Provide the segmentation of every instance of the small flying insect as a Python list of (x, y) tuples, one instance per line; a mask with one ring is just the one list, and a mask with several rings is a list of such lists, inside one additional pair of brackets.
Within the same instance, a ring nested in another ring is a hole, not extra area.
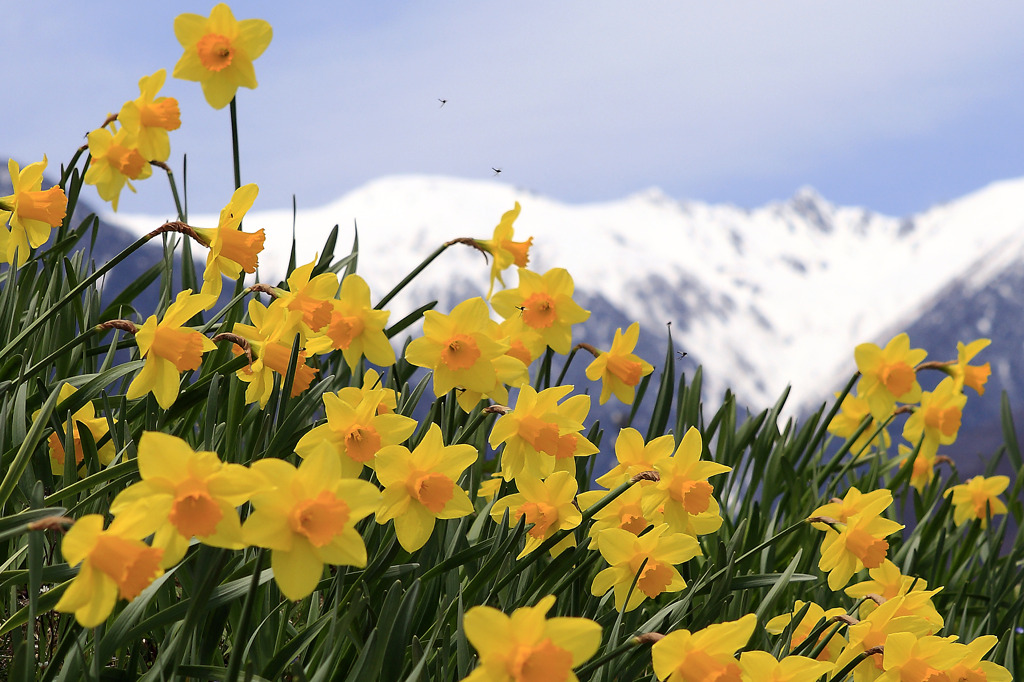
[(446, 99), (438, 98), (439, 103), (440, 101), (440, 107), (438, 108), (441, 108), (446, 104), (448, 100)]
[(687, 356), (687, 352), (680, 351), (676, 351), (677, 356), (680, 360), (686, 357)]
[(494, 176), (498, 176), (502, 172), (502, 168), (496, 168), (492, 167), (491, 169), (494, 173), (493, 172)]
[(524, 306), (513, 306), (520, 312), (520, 316), (521, 316), (525, 313), (526, 307)]

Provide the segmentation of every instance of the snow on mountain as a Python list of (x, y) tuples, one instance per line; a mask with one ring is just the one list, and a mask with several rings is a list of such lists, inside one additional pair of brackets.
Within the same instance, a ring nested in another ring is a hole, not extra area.
[[(335, 223), (341, 227), (336, 253), (343, 255), (351, 244), (354, 224), (358, 224), (359, 270), (379, 297), (446, 240), (458, 237), (489, 238), (501, 215), (519, 201), (523, 209), (515, 226), (516, 239), (534, 236), (530, 269), (568, 268), (582, 297), (604, 301), (626, 320), (640, 320), (643, 337), (662, 347), (666, 323), (671, 322), (675, 344), (702, 365), (709, 397), (729, 387), (750, 407), (766, 407), (791, 383), (793, 404), (821, 400), (841, 376), (854, 372), (853, 346), (867, 340), (881, 341), (922, 315), (953, 279), (978, 290), (1024, 255), (1024, 179), (997, 183), (951, 203), (903, 219), (876, 214), (862, 208), (835, 206), (807, 187), (790, 198), (752, 210), (671, 199), (655, 188), (613, 201), (572, 206), (503, 183), (424, 176), (397, 176), (376, 180), (321, 208), (298, 210), (295, 227), (300, 263), (311, 260)], [(391, 305), (393, 321), (427, 300), (438, 298), (442, 312), (463, 297), (486, 294), (489, 268), (477, 251), (455, 244)], [(285, 272), (294, 222), (290, 211), (259, 211), (259, 199), (243, 224), (248, 232), (262, 227), (267, 233), (266, 250), (261, 255), (262, 279), (276, 282)], [(140, 235), (164, 221), (150, 216), (120, 215), (108, 218)], [(607, 348), (611, 332), (595, 322), (574, 337)], [(194, 215), (189, 222), (197, 226), (214, 226), (218, 217)], [(956, 349), (936, 348), (933, 353), (951, 357)], [(602, 338), (588, 336), (589, 329), (600, 329)]]

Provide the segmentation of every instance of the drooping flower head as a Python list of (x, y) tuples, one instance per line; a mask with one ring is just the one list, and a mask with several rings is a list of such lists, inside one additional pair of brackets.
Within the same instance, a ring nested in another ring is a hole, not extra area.
[(17, 162), (12, 159), (7, 163), (13, 187), (13, 194), (0, 198), (0, 260), (20, 267), (28, 260), (30, 248), (38, 248), (48, 240), (52, 228), (60, 225), (66, 216), (67, 199), (63, 190), (58, 185), (42, 191), (43, 172), (48, 162), (44, 156), (43, 161), (30, 164), (21, 170)]
[(975, 519), (980, 520), (982, 528), (986, 528), (990, 517), (1007, 513), (1007, 508), (1005, 504), (998, 496), (1006, 490), (1010, 482), (1008, 476), (1000, 475), (987, 478), (979, 475), (972, 478), (965, 483), (954, 486), (944, 493), (945, 497), (952, 497), (952, 503), (954, 507), (954, 521), (958, 526)]
[(757, 623), (757, 616), (748, 613), (739, 620), (711, 625), (699, 631), (679, 630), (671, 632), (652, 646), (652, 660), (655, 673), (659, 679), (669, 682), (704, 682), (711, 680), (739, 682), (742, 676), (739, 663), (734, 656), (735, 652), (746, 645)]
[(467, 494), (457, 483), (466, 468), (477, 460), (477, 450), (469, 444), (444, 445), (440, 427), (432, 423), (426, 435), (412, 452), (400, 445), (385, 446), (376, 455), (375, 470), (379, 481), (384, 487), (382, 505), (376, 516), (377, 523), (384, 524), (393, 519), (398, 540), (405, 551), (412, 552), (422, 547), (430, 537), (437, 519), (460, 518), (473, 512), (474, 508)]
[(139, 80), (140, 97), (125, 103), (120, 110), (117, 119), (128, 133), (136, 139), (138, 151), (146, 161), (166, 161), (170, 155), (170, 145), (168, 131), (180, 128), (180, 112), (177, 100), (171, 97), (156, 97), (157, 94), (164, 84), (166, 77), (166, 71), (161, 69), (151, 75)]
[(174, 32), (185, 52), (176, 64), (172, 74), (175, 78), (200, 82), (207, 102), (215, 109), (221, 109), (234, 99), (238, 87), (257, 88), (257, 81), (252, 62), (262, 54), (272, 40), (272, 29), (269, 23), (260, 19), (236, 20), (227, 4), (221, 3), (212, 8), (209, 17), (188, 13), (178, 15), (174, 22)]
[[(84, 453), (80, 431), (84, 427), (90, 434), (94, 442), (98, 442), (110, 430), (107, 418), (96, 416), (92, 402), (87, 402), (71, 415), (72, 429), (71, 434), (65, 434), (67, 441), (63, 441), (58, 433), (49, 434), (48, 443), (51, 471), (55, 475), (63, 475), (65, 471), (65, 461), (66, 455), (64, 442), (72, 443), (76, 466), (81, 465), (84, 461)], [(97, 449), (98, 461), (104, 466), (112, 462), (116, 453), (113, 441), (109, 440)], [(67, 382), (61, 385), (58, 399), (59, 403), (64, 401), (78, 390)], [(33, 416), (34, 420), (38, 411)]]
[(860, 458), (869, 456), (876, 448), (883, 449), (890, 447), (891, 439), (883, 421), (878, 421), (871, 416), (870, 406), (867, 400), (852, 393), (848, 393), (844, 398), (839, 411), (833, 418), (827, 428), (828, 432), (845, 439), (850, 438), (862, 425), (865, 419), (871, 417), (871, 422), (849, 449), (854, 457)]
[(991, 340), (982, 338), (965, 345), (961, 342), (957, 342), (958, 360), (947, 368), (954, 380), (957, 390), (962, 391), (964, 386), (970, 387), (980, 395), (984, 395), (985, 385), (991, 373), (990, 363), (977, 366), (968, 364), (975, 356), (991, 344)]
[(639, 323), (633, 322), (623, 334), (621, 328), (616, 329), (610, 350), (606, 352), (600, 352), (586, 369), (586, 377), (592, 381), (601, 380), (602, 385), (599, 403), (605, 404), (613, 393), (623, 404), (631, 405), (635, 397), (635, 389), (641, 378), (653, 373), (653, 366), (633, 353), (639, 337)]
[(156, 316), (150, 316), (135, 335), (140, 355), (146, 362), (129, 386), (126, 393), (127, 399), (132, 400), (152, 392), (158, 403), (163, 409), (169, 409), (178, 396), (180, 372), (199, 369), (203, 353), (216, 349), (216, 344), (197, 330), (182, 327), (196, 314), (211, 307), (216, 299), (202, 294), (192, 294), (191, 290), (185, 290), (177, 295), (174, 303), (169, 306), (159, 323)]
[(365, 280), (353, 273), (346, 276), (342, 282), (338, 298), (328, 300), (327, 321), (319, 336), (310, 340), (307, 347), (310, 351), (319, 354), (340, 349), (350, 370), (354, 370), (362, 357), (379, 366), (388, 366), (395, 362), (395, 353), (384, 331), (390, 315), (389, 311), (373, 309), (370, 299), (370, 290)]
[(216, 298), (220, 295), (222, 287), (222, 275), (234, 280), (238, 278), (243, 271), (251, 275), (258, 265), (258, 254), (263, 250), (265, 238), (264, 230), (260, 229), (254, 233), (240, 231), (240, 224), (245, 214), (252, 206), (259, 191), (257, 185), (250, 183), (235, 190), (229, 202), (221, 211), (217, 228), (193, 228), (200, 239), (209, 249), (204, 275), (203, 292)]
[(303, 460), (297, 469), (284, 460), (271, 458), (259, 459), (250, 468), (264, 478), (269, 487), (251, 498), (254, 509), (242, 527), (243, 540), (248, 544), (271, 549), (271, 564), (276, 582), (287, 600), (298, 600), (307, 596), (316, 588), (325, 564), (364, 567), (367, 561), (366, 548), (354, 525), (379, 508), (381, 497), (379, 490), (366, 480), (342, 478), (338, 458), (328, 451), (317, 451)]
[(490, 240), (475, 240), (477, 244), (490, 254), (492, 258), (489, 292), (486, 298), (491, 299), (495, 280), (505, 286), (502, 276), (502, 272), (513, 265), (524, 269), (529, 263), (529, 252), (533, 238), (529, 237), (526, 241), (518, 242), (512, 241), (514, 229), (513, 225), (521, 210), (520, 204), (515, 202), (514, 208), (503, 215)]
[(555, 596), (550, 595), (541, 599), (536, 606), (516, 609), (510, 617), (493, 607), (475, 606), (465, 613), (463, 625), (467, 638), (477, 651), (479, 659), (478, 667), (462, 682), (541, 682), (546, 681), (577, 682), (577, 677), (571, 670), (593, 656), (601, 644), (601, 626), (586, 618), (558, 617), (547, 619), (546, 615), (555, 603)]
[(331, 301), (338, 292), (339, 284), (337, 275), (332, 272), (326, 272), (311, 278), (312, 272), (317, 262), (315, 258), (311, 262), (295, 268), (287, 278), (288, 289), (273, 289), (278, 299), (288, 310), (297, 310), (302, 312), (302, 321), (306, 328), (307, 338), (322, 331), (331, 320)]
[(520, 314), (525, 324), (537, 332), (548, 346), (557, 353), (566, 354), (570, 352), (572, 341), (571, 326), (587, 320), (591, 313), (583, 309), (573, 300), (574, 284), (568, 272), (562, 268), (554, 268), (542, 275), (520, 267), (518, 288), (504, 290), (493, 295), (492, 304), (495, 310), (506, 319)]
[[(591, 589), (594, 596), (601, 596), (614, 588), (616, 610), (632, 611), (646, 599), (652, 599), (665, 592), (675, 592), (686, 588), (686, 583), (675, 567), (703, 553), (695, 537), (681, 533), (673, 533), (665, 523), (638, 537), (635, 533), (619, 528), (606, 528), (597, 535), (597, 544), (602, 556), (610, 565), (595, 576)], [(630, 595), (630, 589), (635, 578), (637, 584)]]
[(143, 537), (154, 535), (153, 546), (163, 550), (162, 568), (168, 568), (177, 563), (185, 554), (193, 537), (208, 545), (230, 549), (243, 549), (240, 521), (236, 509), (267, 484), (261, 478), (245, 466), (222, 462), (214, 451), (195, 451), (182, 439), (160, 432), (144, 432), (139, 440), (138, 463), (141, 481), (128, 487), (113, 500), (109, 511), (116, 516), (111, 528), (125, 535)]
[(134, 193), (135, 189), (130, 181), (145, 179), (151, 176), (152, 168), (149, 162), (137, 149), (138, 139), (125, 127), (121, 127), (113, 132), (104, 128), (93, 130), (87, 137), (91, 161), (83, 179), (84, 183), (96, 186), (99, 196), (106, 201), (110, 201), (113, 210), (117, 212), (120, 193), (125, 186)]
[(68, 531), (61, 543), (62, 554), (70, 566), (80, 565), (79, 571), (54, 608), (58, 611), (74, 613), (77, 621), (85, 628), (95, 627), (106, 621), (119, 597), (131, 601), (164, 572), (160, 565), (163, 550), (151, 547), (135, 537), (125, 535), (112, 528), (104, 530), (103, 515), (92, 514), (81, 517)]
[(921, 388), (916, 378), (915, 367), (925, 359), (927, 352), (922, 349), (911, 349), (908, 334), (902, 333), (893, 338), (883, 349), (872, 343), (859, 344), (855, 349), (855, 357), (858, 369), (862, 375), (858, 388), (860, 396), (867, 400), (872, 414), (877, 421), (884, 421), (889, 417), (897, 401), (907, 403), (919, 401), (921, 394)]

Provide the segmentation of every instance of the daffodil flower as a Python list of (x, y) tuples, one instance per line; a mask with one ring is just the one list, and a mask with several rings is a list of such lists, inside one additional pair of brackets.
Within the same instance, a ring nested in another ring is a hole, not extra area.
[(568, 272), (562, 268), (554, 268), (542, 275), (520, 267), (518, 288), (504, 290), (493, 295), (491, 301), (495, 310), (506, 319), (521, 314), (524, 324), (537, 332), (548, 346), (557, 353), (569, 354), (572, 343), (571, 326), (587, 320), (591, 313), (583, 309), (573, 300), (574, 284)]
[(639, 331), (639, 323), (633, 322), (623, 334), (621, 327), (616, 329), (610, 350), (606, 352), (598, 351), (595, 358), (586, 369), (586, 377), (592, 381), (602, 380), (602, 385), (599, 403), (604, 405), (612, 394), (626, 405), (631, 405), (635, 397), (635, 388), (643, 377), (653, 373), (653, 365), (632, 353), (638, 341)]
[[(778, 635), (786, 631), (795, 616), (807, 607), (805, 614), (793, 629), (790, 639), (790, 651), (801, 645), (823, 621), (828, 621), (833, 618), (846, 615), (846, 609), (837, 607), (826, 610), (821, 606), (813, 602), (808, 603), (797, 599), (791, 613), (783, 614), (770, 619), (765, 625), (765, 629), (769, 634)], [(831, 635), (818, 655), (817, 660), (834, 662), (847, 642), (841, 634), (836, 632)], [(816, 644), (820, 644), (828, 634), (827, 632), (819, 636)]]
[(847, 585), (853, 574), (866, 567), (871, 568), (881, 566), (886, 557), (889, 545), (884, 538), (903, 528), (903, 525), (879, 516), (891, 503), (883, 498), (865, 506), (860, 512), (850, 515), (839, 532), (828, 527), (821, 548), (821, 556), (818, 566), (823, 572), (828, 572), (828, 586), (835, 592)]
[(17, 162), (12, 159), (7, 163), (14, 194), (0, 198), (0, 258), (5, 262), (20, 267), (28, 260), (30, 248), (37, 248), (46, 242), (53, 227), (60, 226), (66, 214), (67, 199), (63, 190), (57, 186), (42, 191), (43, 173), (48, 163), (45, 156), (43, 161), (30, 164), (21, 170)]
[(896, 402), (911, 403), (917, 402), (921, 395), (921, 388), (916, 378), (915, 367), (925, 359), (927, 352), (922, 349), (911, 349), (908, 334), (902, 333), (890, 340), (884, 349), (872, 343), (865, 343), (857, 346), (854, 353), (857, 366), (862, 375), (858, 387), (859, 395), (868, 401), (872, 415), (879, 421), (885, 421), (891, 414)]
[[(670, 434), (657, 437), (645, 444), (642, 435), (635, 428), (627, 427), (619, 431), (614, 447), (617, 464), (609, 471), (596, 479), (596, 483), (610, 489), (626, 482), (636, 475), (648, 471), (654, 471), (658, 463), (668, 459), (675, 448), (674, 436)], [(654, 481), (642, 481), (637, 485), (648, 485)]]
[(742, 652), (740, 656), (740, 667), (744, 673), (743, 681), (748, 682), (804, 682), (810, 680), (816, 680), (832, 671), (833, 666), (831, 662), (813, 659), (802, 656), (786, 656), (780, 661), (768, 652), (755, 650)]
[[(642, 536), (620, 528), (610, 528), (600, 531), (597, 537), (598, 549), (609, 566), (596, 575), (590, 591), (596, 596), (601, 596), (614, 589), (616, 610), (632, 611), (646, 599), (652, 599), (666, 592), (675, 592), (686, 588), (686, 583), (675, 567), (701, 554), (701, 550), (696, 539), (689, 535), (672, 532), (666, 524), (661, 524)], [(635, 578), (635, 589), (628, 594)]]
[(991, 340), (982, 338), (965, 345), (961, 342), (957, 342), (958, 357), (956, 362), (947, 369), (955, 381), (957, 390), (962, 391), (964, 386), (970, 387), (980, 395), (984, 395), (985, 385), (991, 373), (990, 363), (977, 366), (968, 364), (976, 355), (991, 344)]
[(177, 100), (171, 97), (156, 97), (166, 78), (166, 70), (160, 69), (150, 76), (146, 76), (139, 80), (140, 97), (124, 104), (117, 117), (118, 121), (130, 135), (136, 139), (138, 151), (146, 161), (166, 161), (170, 155), (170, 145), (168, 131), (180, 128), (180, 112)]
[(254, 233), (240, 231), (240, 224), (245, 214), (252, 206), (259, 191), (257, 185), (251, 183), (236, 189), (228, 203), (221, 211), (217, 228), (193, 228), (201, 242), (209, 248), (204, 275), (202, 293), (218, 298), (222, 288), (222, 275), (234, 280), (244, 272), (252, 275), (258, 265), (258, 254), (263, 250), (265, 238), (264, 230), (260, 229)]
[(215, 109), (221, 109), (234, 99), (238, 87), (257, 88), (257, 81), (252, 62), (264, 52), (272, 38), (272, 29), (269, 23), (260, 19), (236, 20), (227, 4), (221, 3), (212, 8), (209, 17), (188, 13), (178, 15), (174, 22), (174, 33), (185, 52), (175, 66), (172, 74), (175, 78), (200, 82), (207, 102)]
[(215, 300), (211, 297), (185, 290), (179, 293), (173, 303), (167, 309), (162, 320), (158, 322), (156, 316), (150, 316), (135, 335), (140, 355), (145, 361), (143, 368), (134, 378), (126, 392), (127, 399), (132, 400), (152, 392), (161, 408), (169, 409), (176, 400), (179, 390), (180, 372), (198, 369), (203, 353), (216, 349), (216, 344), (200, 332), (183, 326), (190, 319), (198, 313), (211, 307)]
[(254, 462), (250, 468), (264, 477), (269, 488), (254, 495), (251, 500), (254, 509), (242, 527), (244, 543), (271, 549), (271, 564), (276, 582), (287, 600), (299, 600), (312, 593), (320, 579), (325, 564), (365, 567), (367, 559), (366, 548), (354, 525), (379, 508), (381, 501), (380, 491), (366, 480), (342, 478), (339, 459), (330, 452), (320, 451), (311, 454), (296, 468), (284, 460), (267, 458)]
[(287, 278), (288, 289), (274, 289), (278, 301), (287, 309), (301, 311), (307, 338), (322, 331), (331, 320), (331, 301), (338, 292), (339, 284), (337, 275), (332, 272), (326, 272), (310, 279), (317, 260), (315, 259), (309, 263), (295, 268)]
[(376, 516), (377, 523), (384, 524), (393, 519), (398, 540), (405, 551), (412, 552), (422, 547), (430, 537), (437, 519), (460, 518), (472, 513), (474, 508), (466, 492), (457, 483), (465, 469), (477, 460), (478, 454), (473, 446), (465, 444), (444, 446), (439, 425), (433, 423), (418, 446), (412, 452), (400, 445), (392, 445), (382, 448), (376, 455), (375, 470), (379, 481), (384, 487), (382, 505)]
[(348, 274), (342, 282), (338, 298), (327, 301), (327, 321), (320, 335), (308, 342), (307, 349), (318, 354), (340, 349), (350, 369), (354, 371), (361, 357), (365, 356), (373, 364), (384, 367), (395, 363), (395, 354), (384, 330), (391, 312), (373, 309), (370, 299), (370, 290), (364, 279), (355, 274)]
[(702, 682), (706, 680), (741, 680), (741, 669), (734, 653), (746, 645), (757, 623), (757, 616), (748, 613), (739, 620), (711, 625), (695, 633), (684, 629), (671, 632), (652, 646), (652, 660), (655, 673), (659, 679), (668, 682)]
[[(575, 477), (564, 470), (553, 474), (545, 480), (530, 478), (516, 479), (520, 492), (497, 500), (492, 507), (491, 516), (495, 521), (500, 523), (508, 509), (510, 525), (514, 525), (525, 515), (527, 525), (533, 525), (528, 531), (524, 548), (517, 558), (521, 558), (535, 550), (546, 540), (559, 530), (576, 528), (582, 522), (582, 514), (574, 503), (578, 487)], [(551, 549), (553, 555), (572, 545), (572, 537), (568, 536), (565, 541)]]
[[(107, 418), (96, 416), (92, 402), (87, 402), (71, 415), (72, 429), (71, 434), (65, 434), (66, 442), (72, 443), (76, 466), (84, 462), (84, 452), (80, 432), (82, 427), (89, 431), (94, 441), (98, 442), (109, 430)], [(48, 443), (51, 471), (54, 475), (64, 475), (65, 463), (66, 454), (64, 445), (59, 433), (51, 433), (48, 439)], [(100, 464), (105, 466), (113, 460), (116, 453), (113, 441), (109, 440), (99, 448), (97, 453)], [(63, 402), (78, 390), (70, 384), (65, 382), (61, 386), (57, 402)], [(35, 420), (38, 411), (32, 416)]]
[(884, 426), (884, 421), (875, 420), (871, 413), (869, 401), (850, 392), (844, 398), (841, 404), (839, 413), (834, 416), (827, 428), (828, 432), (845, 439), (851, 437), (860, 427), (866, 418), (871, 417), (871, 423), (859, 436), (849, 449), (857, 459), (869, 456), (874, 448), (882, 449), (890, 447), (891, 439), (888, 431)]
[(151, 176), (152, 168), (149, 162), (137, 149), (138, 139), (125, 127), (121, 127), (113, 133), (105, 128), (96, 129), (89, 133), (87, 138), (91, 161), (83, 179), (84, 184), (95, 185), (99, 196), (106, 201), (110, 201), (113, 210), (117, 211), (121, 191), (126, 185), (134, 194), (135, 188), (130, 181), (145, 179)]
[(242, 538), (240, 521), (236, 509), (266, 485), (264, 480), (244, 466), (222, 462), (214, 451), (194, 451), (183, 439), (157, 432), (144, 432), (139, 442), (138, 463), (141, 480), (122, 491), (111, 503), (110, 510), (116, 517), (110, 527), (126, 535), (142, 537), (154, 535), (153, 546), (163, 549), (162, 568), (168, 568), (176, 564), (185, 554), (193, 537), (208, 545), (230, 549), (242, 549), (245, 545)]
[(990, 517), (1007, 513), (1007, 506), (998, 496), (1006, 490), (1010, 482), (1007, 476), (999, 475), (990, 477), (976, 476), (972, 478), (965, 483), (954, 486), (944, 493), (944, 497), (951, 497), (954, 508), (954, 522), (958, 526), (975, 519), (980, 520), (982, 528), (986, 528)]
[(835, 670), (840, 670), (857, 658), (864, 656), (869, 651), (873, 651), (854, 668), (854, 680), (876, 680), (883, 670), (883, 655), (880, 649), (887, 645), (888, 640), (894, 633), (908, 633), (916, 638), (931, 635), (938, 631), (932, 622), (905, 607), (908, 596), (899, 596), (884, 602), (859, 622), (849, 627), (847, 634), (848, 643), (841, 651), (835, 663)]
[(955, 665), (961, 662), (967, 653), (966, 648), (955, 643), (956, 637), (947, 638), (932, 636), (918, 637), (912, 633), (898, 632), (889, 635), (885, 641), (882, 667), (885, 672), (877, 678), (876, 682), (902, 682), (908, 679), (932, 680), (953, 679), (948, 673)]
[(529, 237), (526, 241), (517, 242), (512, 240), (514, 229), (513, 225), (521, 210), (519, 202), (515, 202), (513, 209), (504, 213), (490, 240), (473, 240), (491, 256), (492, 260), (491, 264), (490, 283), (487, 299), (492, 297), (495, 280), (506, 286), (502, 277), (502, 272), (513, 265), (523, 269), (529, 264), (529, 252), (533, 238)]
[(78, 573), (54, 607), (59, 612), (74, 613), (79, 624), (87, 628), (97, 627), (108, 618), (119, 597), (131, 601), (164, 572), (160, 565), (163, 550), (151, 547), (135, 537), (125, 535), (112, 528), (105, 530), (103, 516), (98, 514), (82, 516), (71, 526), (61, 543), (62, 554), (70, 566), (80, 565)]
[(478, 667), (462, 682), (540, 682), (546, 680), (558, 680), (562, 682), (578, 682), (572, 669), (592, 657), (601, 645), (602, 633), (600, 625), (590, 619), (567, 617), (545, 618), (555, 602), (555, 597), (551, 594), (541, 599), (536, 606), (517, 609), (509, 616), (494, 608), (486, 606), (475, 606), (466, 611), (463, 622), (466, 637), (477, 651), (479, 659)]
[(949, 445), (956, 441), (961, 422), (963, 408), (966, 402), (966, 396), (955, 388), (955, 378), (947, 377), (938, 384), (934, 391), (922, 393), (919, 406), (904, 424), (903, 437), (915, 445), (923, 437), (920, 451), (933, 459), (940, 445)]
[[(712, 476), (730, 471), (731, 467), (710, 461), (701, 461), (702, 439), (696, 427), (690, 427), (673, 456), (659, 461), (654, 467), (661, 477), (656, 485), (657, 495), (651, 497), (652, 503), (661, 505), (665, 521), (674, 531), (685, 533), (695, 530), (700, 534), (714, 532), (722, 523), (717, 502), (713, 496), (714, 488), (707, 479)], [(693, 521), (695, 517), (701, 517), (701, 523), (695, 527)]]

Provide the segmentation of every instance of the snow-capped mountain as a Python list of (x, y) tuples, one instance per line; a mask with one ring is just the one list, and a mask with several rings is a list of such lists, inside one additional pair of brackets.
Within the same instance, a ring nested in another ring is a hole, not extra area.
[[(963, 307), (995, 286), (995, 299), (1012, 301), (1024, 262), (1024, 180), (998, 182), (954, 202), (905, 218), (880, 215), (863, 208), (835, 206), (807, 187), (789, 199), (752, 210), (672, 199), (655, 189), (606, 203), (571, 205), (502, 183), (422, 176), (396, 176), (374, 181), (321, 208), (299, 210), (294, 220), (300, 263), (311, 261), (334, 225), (341, 225), (337, 254), (346, 253), (358, 224), (359, 268), (375, 295), (380, 297), (443, 242), (458, 237), (489, 238), (501, 215), (519, 201), (523, 209), (515, 225), (516, 240), (534, 236), (530, 269), (567, 268), (574, 278), (579, 300), (599, 311), (573, 337), (607, 348), (615, 327), (641, 321), (641, 354), (660, 365), (668, 322), (677, 346), (703, 367), (707, 396), (717, 396), (728, 386), (752, 409), (768, 406), (791, 384), (793, 405), (817, 403), (854, 371), (853, 346), (868, 340), (883, 344), (892, 334), (934, 317), (931, 332), (945, 331), (939, 344), (912, 335), (914, 345), (926, 347), (935, 359), (955, 358), (955, 341), (990, 335), (999, 340), (980, 360), (1019, 355), (1024, 332), (1018, 315), (1009, 321), (997, 305)], [(486, 294), (489, 268), (478, 252), (457, 244), (440, 256), (391, 306), (393, 319), (436, 297), (443, 312), (463, 297)], [(259, 199), (245, 220), (245, 230), (265, 229), (268, 243), (261, 257), (261, 279), (276, 282), (285, 271), (292, 235), (292, 211), (260, 211)], [(1000, 387), (1022, 392), (1010, 362), (993, 362), (995, 396)], [(163, 221), (157, 217), (117, 215), (108, 218), (140, 235)], [(216, 215), (192, 216), (188, 222), (199, 227), (216, 225)], [(1012, 324), (1012, 342), (1002, 331)]]

